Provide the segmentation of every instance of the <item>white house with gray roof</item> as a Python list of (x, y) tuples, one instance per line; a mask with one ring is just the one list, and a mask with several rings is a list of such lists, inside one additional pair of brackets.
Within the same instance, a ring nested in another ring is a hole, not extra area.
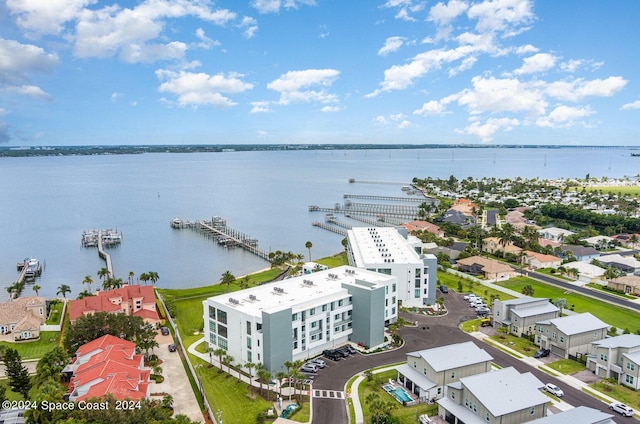
[(610, 255), (604, 255), (599, 258), (598, 257), (598, 261), (607, 266), (615, 268), (627, 273), (638, 275), (640, 275), (640, 262), (632, 256), (623, 256), (619, 254), (612, 254)]
[(618, 336), (607, 338), (590, 343), (586, 366), (597, 375), (604, 378), (614, 378), (621, 384), (632, 388), (636, 390), (640, 389), (640, 335), (630, 334), (626, 334)]
[(604, 339), (607, 335), (608, 325), (588, 312), (580, 314), (570, 315), (558, 318), (537, 322), (534, 342), (542, 348), (550, 349), (551, 353), (564, 358), (572, 356), (586, 355), (592, 342)]
[(407, 363), (398, 367), (398, 382), (416, 395), (420, 400), (424, 401), (442, 398), (445, 394), (445, 388), (447, 384), (457, 381), (461, 378), (490, 371), (493, 358), (485, 351), (472, 342), (467, 342), (448, 345), (430, 349), (407, 353)]
[(569, 230), (564, 229), (556, 227), (543, 228), (545, 229), (538, 230), (539, 235), (543, 238), (549, 240), (560, 242), (564, 240), (568, 236), (575, 234), (575, 233)]
[(539, 390), (545, 385), (530, 372), (520, 374), (513, 366), (499, 370), (462, 378), (457, 382), (452, 383), (447, 386), (447, 395), (438, 401), (438, 415), (450, 423), (481, 424), (515, 424), (522, 423), (545, 417), (547, 413), (547, 404), (550, 399)]
[(496, 299), (493, 304), (493, 325), (495, 328), (508, 327), (510, 333), (519, 336), (523, 334), (533, 334), (536, 322), (549, 319), (556, 318), (559, 313), (559, 309), (550, 302), (548, 298), (534, 298), (525, 296), (523, 297), (503, 301)]
[(612, 414), (608, 414), (598, 410), (584, 406), (580, 406), (542, 418), (530, 422), (530, 424), (565, 424), (569, 423), (590, 424), (615, 424)]

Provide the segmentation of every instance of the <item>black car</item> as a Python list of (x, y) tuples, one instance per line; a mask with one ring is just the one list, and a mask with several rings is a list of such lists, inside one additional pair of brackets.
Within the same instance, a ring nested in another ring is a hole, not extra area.
[(176, 345), (174, 344), (169, 344), (168, 346), (168, 350), (171, 352), (176, 352)]
[(549, 356), (550, 352), (550, 350), (548, 349), (540, 349), (534, 353), (533, 357), (536, 358), (540, 358)]
[(170, 333), (169, 329), (166, 327), (161, 327), (161, 334), (165, 336), (168, 336)]
[(324, 350), (323, 352), (323, 356), (333, 361), (338, 361), (344, 356), (339, 352), (336, 350), (338, 349), (332, 349), (328, 350)]
[(350, 356), (350, 352), (346, 347), (342, 347), (334, 350), (335, 353), (342, 356), (343, 358), (347, 358)]
[(449, 290), (447, 286), (445, 285), (441, 285), (439, 288), (442, 293), (449, 293)]

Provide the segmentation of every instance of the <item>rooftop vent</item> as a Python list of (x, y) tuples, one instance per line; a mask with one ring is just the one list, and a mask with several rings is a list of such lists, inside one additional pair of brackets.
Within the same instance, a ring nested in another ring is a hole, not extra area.
[(240, 303), (237, 299), (233, 298), (229, 298), (229, 303), (236, 305), (238, 305)]

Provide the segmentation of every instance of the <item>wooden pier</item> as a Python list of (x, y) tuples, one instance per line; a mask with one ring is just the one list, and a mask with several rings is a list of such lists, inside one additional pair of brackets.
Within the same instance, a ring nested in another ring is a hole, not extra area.
[(391, 185), (400, 185), (402, 186), (406, 185), (410, 185), (410, 183), (402, 182), (379, 181), (377, 181), (357, 180), (353, 178), (349, 178), (349, 183), (359, 183), (370, 184)]
[(192, 221), (175, 218), (171, 221), (172, 228), (179, 229), (185, 228), (193, 230), (201, 234), (214, 239), (219, 245), (230, 248), (239, 247), (267, 261), (270, 261), (268, 252), (258, 248), (258, 240), (246, 234), (227, 226), (226, 220), (220, 217), (212, 217), (211, 221)]
[(108, 271), (108, 276), (114, 277), (113, 267), (110, 254), (104, 250), (103, 243), (102, 230), (98, 230), (98, 237), (97, 242), (98, 252), (99, 256), (106, 262), (106, 267)]
[(344, 194), (343, 197), (345, 199), (353, 199), (374, 200), (381, 201), (402, 202), (417, 203), (419, 204), (431, 202), (436, 199), (426, 198), (421, 192), (419, 197), (400, 197), (390, 196), (370, 195), (348, 194)]
[(347, 231), (341, 228), (340, 228), (320, 222), (315, 221), (312, 225), (341, 235), (343, 236), (347, 236)]

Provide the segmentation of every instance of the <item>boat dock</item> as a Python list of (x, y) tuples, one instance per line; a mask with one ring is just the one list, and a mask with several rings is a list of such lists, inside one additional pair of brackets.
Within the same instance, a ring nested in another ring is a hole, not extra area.
[(419, 197), (400, 197), (392, 196), (370, 195), (348, 194), (344, 194), (343, 197), (345, 199), (354, 199), (373, 200), (380, 201), (403, 202), (416, 203), (420, 204), (424, 202), (429, 202), (435, 200), (430, 198), (425, 197), (421, 192)]
[(43, 270), (43, 267), (39, 260), (31, 258), (27, 258), (23, 261), (17, 263), (17, 269), (20, 273), (16, 281), (18, 283), (33, 281), (40, 276)]
[(215, 216), (209, 221), (192, 221), (175, 218), (171, 221), (171, 227), (175, 229), (190, 229), (211, 238), (222, 246), (231, 248), (235, 247), (239, 247), (258, 256), (266, 261), (270, 261), (269, 257), (269, 253), (263, 250), (258, 247), (258, 240), (246, 234), (227, 226), (226, 219)]
[(405, 186), (410, 184), (405, 182), (400, 182), (380, 181), (373, 181), (361, 180), (357, 180), (353, 178), (349, 178), (349, 183), (359, 183), (370, 184), (391, 185), (398, 185)]
[(101, 229), (98, 233), (97, 245), (98, 251), (99, 256), (106, 262), (106, 267), (108, 271), (108, 276), (114, 277), (113, 267), (110, 254), (104, 250), (104, 243)]
[(347, 230), (330, 225), (324, 224), (326, 223), (318, 222), (317, 221), (312, 223), (312, 225), (321, 228), (341, 235), (346, 237), (347, 235)]
[(100, 243), (106, 246), (111, 246), (120, 244), (122, 240), (122, 234), (116, 230), (110, 229), (106, 229), (102, 230), (87, 230), (83, 231), (81, 240), (83, 247), (98, 247)]

